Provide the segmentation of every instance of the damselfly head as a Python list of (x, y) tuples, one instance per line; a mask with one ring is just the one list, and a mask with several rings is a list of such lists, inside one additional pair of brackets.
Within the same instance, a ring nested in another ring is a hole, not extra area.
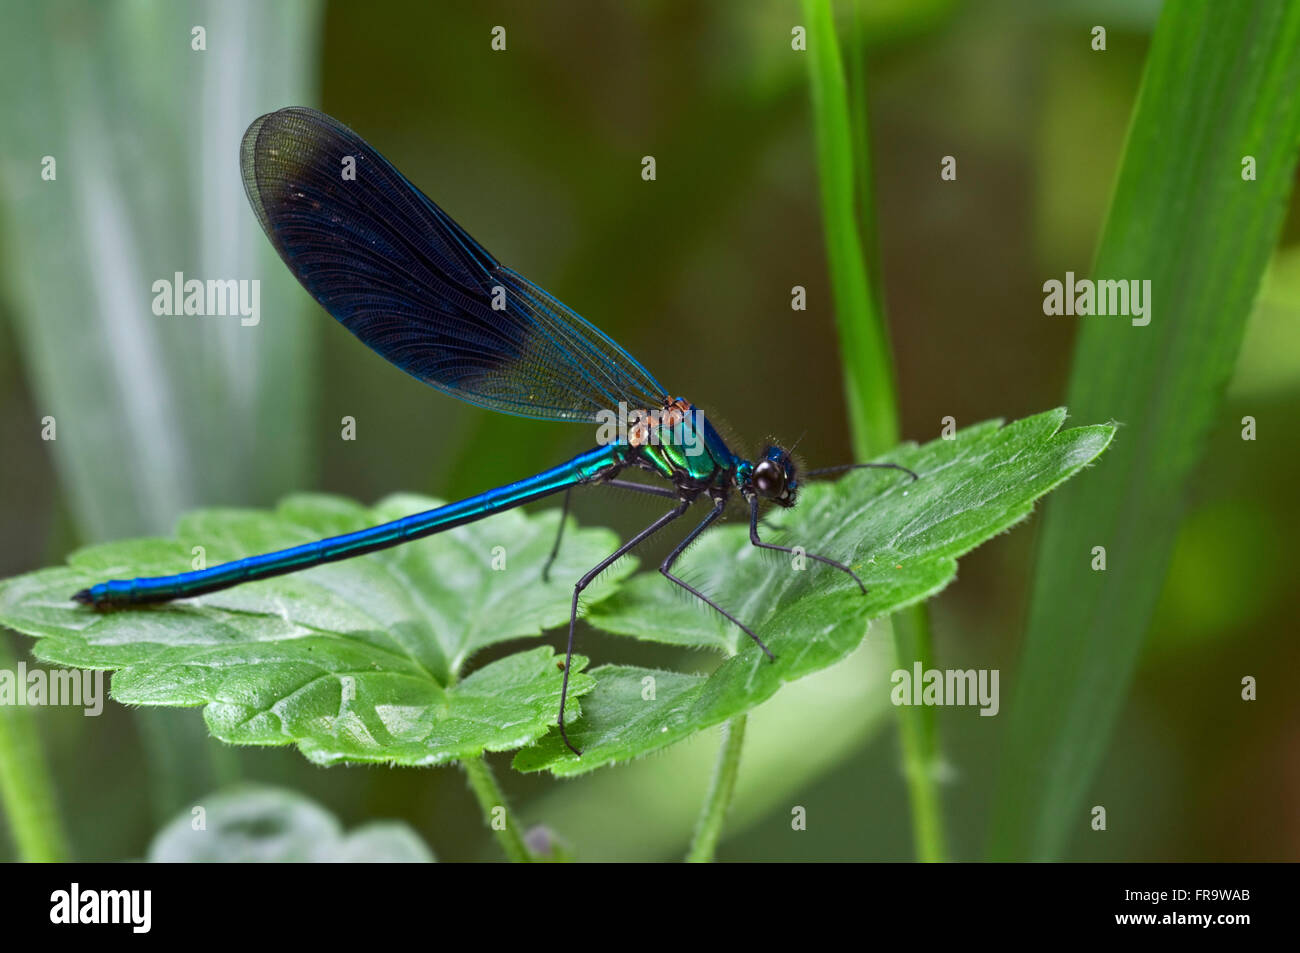
[(796, 477), (796, 465), (789, 453), (779, 447), (768, 446), (753, 469), (750, 479), (753, 490), (765, 499), (784, 507), (790, 507), (795, 504), (798, 485)]

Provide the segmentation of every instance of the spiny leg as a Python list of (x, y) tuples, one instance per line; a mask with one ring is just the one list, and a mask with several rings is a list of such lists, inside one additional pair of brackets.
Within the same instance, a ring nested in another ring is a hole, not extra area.
[(690, 544), (721, 516), (725, 505), (725, 500), (715, 500), (714, 509), (698, 526), (691, 531), (665, 559), (660, 567), (660, 572), (667, 578), (707, 604), (741, 629), (760, 647), (770, 661), (775, 661), (774, 655), (756, 633), (710, 598), (671, 572), (671, 567)]
[(678, 495), (676, 491), (667, 487), (656, 486), (627, 480), (611, 479), (602, 482), (597, 485), (630, 490), (668, 498), (677, 499)]
[(572, 603), (558, 723), (562, 737), (567, 747), (577, 755), (582, 754), (568, 739), (564, 723), (564, 715), (574, 642), (579, 596), (593, 579), (624, 555), (684, 513), (690, 505), (690, 501), (682, 501), (677, 507), (662, 516), (621, 546), (613, 553), (585, 574), (575, 586)]
[[(565, 490), (557, 532), (553, 547), (542, 571), (542, 582), (549, 582), (550, 571), (557, 556), (563, 536), (566, 518), (569, 510), (571, 487)], [(596, 485), (626, 489), (653, 495), (676, 499), (677, 495), (675, 491), (666, 487), (658, 487), (624, 480), (610, 479)]]
[[(759, 539), (758, 532), (759, 504), (758, 496), (750, 497), (750, 542), (756, 547), (779, 551), (794, 554), (794, 548), (764, 542)], [(851, 576), (858, 585), (863, 594), (867, 592), (866, 588), (856, 573), (846, 565), (835, 560), (808, 552), (803, 552), (806, 557), (841, 570)]]
[(572, 486), (565, 489), (556, 536), (550, 553), (543, 568), (542, 577), (543, 582), (549, 582), (549, 576), (551, 568), (557, 556), (563, 535), (569, 508)]

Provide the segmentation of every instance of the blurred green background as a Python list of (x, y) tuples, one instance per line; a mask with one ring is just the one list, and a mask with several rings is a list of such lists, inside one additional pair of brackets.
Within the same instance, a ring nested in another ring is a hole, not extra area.
[[(293, 102), (319, 107), (355, 128), (492, 251), (613, 335), (670, 387), (729, 423), (749, 451), (769, 439), (795, 440), (806, 460), (830, 464), (851, 458), (819, 216), (805, 64), (789, 43), (796, 2), (426, 3), (2, 2), (0, 41), (0, 457), (0, 576), (40, 568), (89, 540), (162, 532), (193, 505), (267, 505), (291, 489), (327, 490), (371, 502), (397, 489), (455, 497), (515, 479), (587, 447), (586, 430), (489, 414), (441, 397), (364, 350), (299, 290), (261, 235), (238, 181), (238, 137), (256, 115)], [(1159, 3), (884, 0), (865, 4), (880, 245), (905, 437), (933, 439), (942, 421), (1023, 416), (1061, 403), (1078, 319), (1042, 315), (1042, 281), (1090, 268)], [(1074, 837), (1067, 856), (1084, 860), (1274, 860), (1300, 857), (1300, 703), (1277, 683), (1300, 662), (1286, 580), (1296, 578), (1282, 544), (1300, 518), (1293, 437), (1300, 397), (1300, 225), (1292, 208), (1188, 511), (1132, 695), (1089, 802), (1108, 805), (1110, 831)], [(192, 798), (238, 778), (280, 783), (318, 799), (350, 826), (375, 818), (405, 818), (444, 860), (499, 856), (458, 770), (316, 769), (291, 750), (230, 750), (207, 740), (199, 711), (132, 712), (111, 704), (97, 720), (58, 707), (36, 711), (76, 859), (141, 857), (153, 832)], [(851, 661), (786, 689), (753, 716), (722, 859), (911, 859), (908, 809), (888, 703), (861, 690), (891, 659), (877, 632)], [(685, 845), (718, 739), (711, 733), (658, 757), (568, 782), (512, 775), (503, 756), (493, 766), (527, 821), (551, 826), (586, 859), (674, 859)], [(1023, 627), (1035, 523), (967, 556), (959, 580), (932, 604), (938, 665), (1001, 669), (1005, 712)], [(1004, 719), (941, 708), (945, 806), (954, 857), (974, 860), (983, 847)], [(153, 317), (149, 284), (173, 275), (262, 279), (262, 321)], [(654, 502), (619, 493), (576, 496), (578, 519), (632, 533), (655, 516)], [(583, 629), (581, 646), (595, 660), (696, 668), (704, 660)], [(1217, 705), (1225, 669), (1261, 678), (1258, 704)], [(1106, 24), (1108, 51), (1091, 52), (1088, 30)], [(939, 181), (943, 155), (958, 157), (958, 182)], [(808, 288), (808, 312), (790, 311), (791, 286)], [(1257, 418), (1261, 437), (1243, 445), (1239, 420)], [(790, 830), (791, 806), (808, 809), (808, 830)], [(42, 156), (57, 157), (57, 181), (39, 179)], [(658, 180), (642, 182), (640, 158), (656, 156)], [(344, 415), (357, 418), (358, 440), (338, 438)], [(507, 28), (507, 51), (489, 49), (494, 25)], [(13, 654), (30, 659), (27, 641), (3, 632)], [(207, 50), (191, 50), (192, 26), (205, 26)], [(41, 440), (44, 416), (57, 418), (58, 440)]]

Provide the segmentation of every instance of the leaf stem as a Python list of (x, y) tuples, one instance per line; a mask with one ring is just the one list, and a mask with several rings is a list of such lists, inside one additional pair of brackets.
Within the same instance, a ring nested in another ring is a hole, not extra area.
[[(20, 859), (31, 862), (58, 862), (66, 859), (68, 853), (65, 835), (59, 818), (53, 793), (54, 789), (42, 752), (39, 737), (29, 709), (11, 705), (0, 706), (0, 793)], [(13, 658), (4, 639), (0, 636), (0, 665), (13, 669)]]
[(695, 830), (686, 861), (694, 863), (707, 863), (713, 860), (736, 784), (747, 719), (746, 715), (740, 715), (724, 723), (722, 744), (719, 751), (714, 773)]
[[(935, 709), (928, 706), (906, 706), (898, 709), (903, 771), (911, 805), (914, 842), (917, 858), (924, 862), (942, 862), (948, 858), (942, 815), (942, 804), (938, 789), (939, 751)], [(924, 605), (916, 605), (892, 615), (896, 664), (901, 669), (911, 670), (914, 662), (921, 661), (923, 671), (928, 669), (932, 654), (929, 617)]]
[(485, 758), (479, 757), (461, 761), (470, 788), (479, 804), (486, 824), (490, 828), (509, 860), (518, 863), (530, 863), (535, 859), (523, 841), (513, 814), (499, 785)]

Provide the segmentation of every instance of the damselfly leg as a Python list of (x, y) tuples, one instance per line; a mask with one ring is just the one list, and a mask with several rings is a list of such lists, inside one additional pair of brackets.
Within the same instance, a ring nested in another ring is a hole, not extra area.
[(690, 505), (690, 501), (683, 500), (677, 507), (665, 514), (625, 543), (585, 574), (575, 586), (572, 599), (571, 612), (558, 723), (562, 737), (567, 747), (577, 755), (582, 754), (568, 738), (564, 721), (564, 713), (574, 645), (576, 622), (580, 593), (602, 572), (633, 549), (684, 513)]
[(760, 648), (772, 662), (776, 658), (759, 636), (751, 629), (709, 597), (671, 572), (671, 567), (690, 544), (721, 516), (725, 507), (725, 499), (718, 499), (709, 515), (679, 543), (660, 565), (659, 570), (664, 576), (711, 607), (746, 633)]
[[(671, 488), (654, 486), (618, 479), (603, 480), (598, 485), (630, 490), (647, 494), (674, 499), (678, 498), (678, 494)], [(551, 551), (543, 568), (542, 575), (543, 582), (549, 582), (550, 571), (559, 551), (564, 532), (565, 523), (569, 509), (571, 487), (565, 493), (555, 540)]]
[[(764, 542), (758, 536), (759, 502), (758, 497), (752, 497), (750, 501), (750, 542), (755, 547), (778, 551), (794, 555), (795, 550), (790, 547)], [(865, 596), (867, 590), (861, 580), (851, 568), (842, 563), (827, 557), (804, 551), (803, 556), (840, 570), (852, 577)]]

